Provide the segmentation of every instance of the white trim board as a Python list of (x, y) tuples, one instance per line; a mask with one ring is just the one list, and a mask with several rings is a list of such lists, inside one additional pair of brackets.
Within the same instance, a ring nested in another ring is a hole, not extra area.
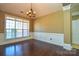
[(72, 50), (72, 48), (71, 44), (65, 44), (64, 43), (63, 48), (67, 50)]
[(79, 12), (77, 11), (75, 12), (74, 13), (73, 11), (72, 16), (79, 16)]
[(21, 39), (16, 39), (10, 40), (6, 40), (1, 43), (0, 44), (1, 45), (3, 45), (13, 43), (22, 41), (27, 40), (29, 40), (29, 38), (19, 38)]
[(71, 4), (68, 5), (63, 7), (63, 10), (69, 10), (71, 8)]

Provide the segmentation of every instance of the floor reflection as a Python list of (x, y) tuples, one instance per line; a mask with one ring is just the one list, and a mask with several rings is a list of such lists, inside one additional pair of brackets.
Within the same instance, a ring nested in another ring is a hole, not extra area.
[[(69, 51), (64, 49), (60, 46), (55, 45), (46, 43), (44, 42), (39, 41), (35, 40), (30, 40), (28, 41), (22, 42), (11, 44), (4, 45), (0, 46), (0, 56), (50, 56), (48, 55), (53, 56), (61, 56), (59, 55), (63, 56), (67, 55), (66, 56), (70, 55), (73, 56), (71, 55), (79, 55), (79, 52), (78, 52), (79, 50), (75, 51), (77, 50), (73, 50)], [(76, 54), (76, 53), (76, 51), (78, 53)]]
[(22, 47), (19, 43), (18, 45), (13, 45), (5, 47), (5, 51), (4, 49), (5, 53), (5, 55), (8, 56), (17, 56), (15, 55), (19, 56), (17, 55), (22, 55)]
[(15, 55), (15, 46), (8, 46), (10, 47), (6, 47), (5, 50), (5, 55), (9, 55), (7, 56), (11, 55)]

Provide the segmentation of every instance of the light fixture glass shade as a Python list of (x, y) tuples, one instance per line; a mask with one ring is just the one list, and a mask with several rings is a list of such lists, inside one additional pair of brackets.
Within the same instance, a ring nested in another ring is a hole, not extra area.
[(31, 11), (32, 10), (29, 10), (29, 14)]
[(26, 13), (29, 14), (29, 12)]

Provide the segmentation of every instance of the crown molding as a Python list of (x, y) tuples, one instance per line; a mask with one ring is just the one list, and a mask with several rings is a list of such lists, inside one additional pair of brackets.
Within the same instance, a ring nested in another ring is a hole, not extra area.
[(71, 4), (65, 6), (64, 5), (63, 10), (67, 10), (71, 9)]

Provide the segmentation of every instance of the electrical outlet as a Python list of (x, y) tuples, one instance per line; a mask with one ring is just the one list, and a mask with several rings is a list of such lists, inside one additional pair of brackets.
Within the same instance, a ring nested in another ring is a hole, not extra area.
[(52, 38), (49, 39), (52, 40)]

